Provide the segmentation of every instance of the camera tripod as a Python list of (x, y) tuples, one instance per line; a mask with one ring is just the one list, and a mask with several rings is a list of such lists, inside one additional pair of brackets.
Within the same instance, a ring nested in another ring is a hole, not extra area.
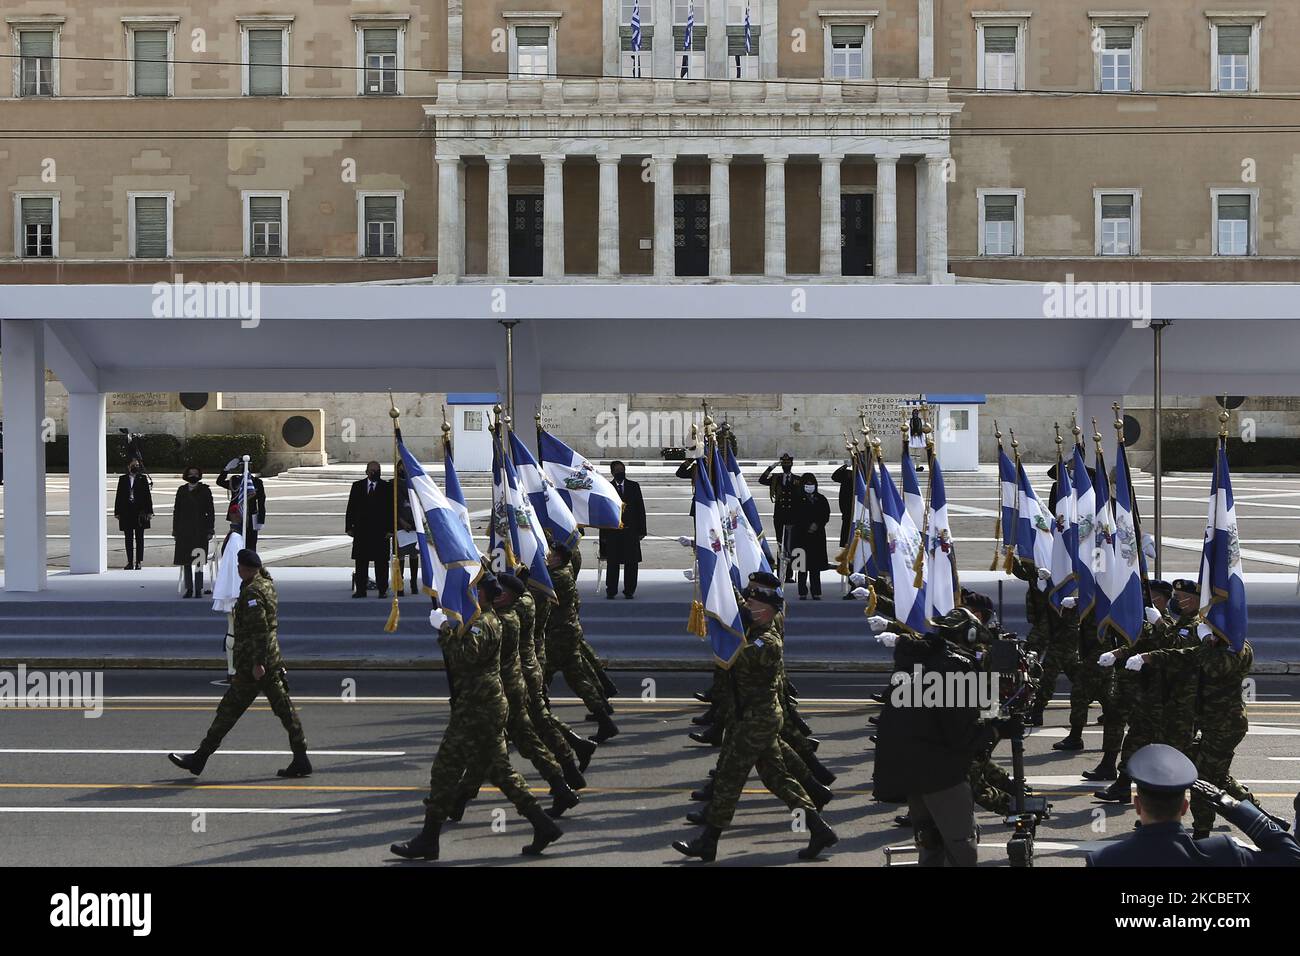
[(1038, 822), (1050, 816), (1050, 807), (1045, 796), (1026, 796), (1025, 791), (1024, 750), (1025, 727), (1023, 714), (1015, 713), (995, 721), (1000, 738), (1011, 740), (1013, 769), (1011, 794), (1012, 800), (1011, 810), (1005, 819), (1006, 823), (1014, 828), (1007, 844), (1008, 859), (1012, 867), (1033, 867), (1034, 843)]

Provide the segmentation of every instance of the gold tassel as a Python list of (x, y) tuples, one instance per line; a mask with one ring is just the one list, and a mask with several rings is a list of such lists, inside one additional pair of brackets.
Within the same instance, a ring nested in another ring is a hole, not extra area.
[(994, 571), (998, 569), (1000, 548), (999, 541), (1002, 534), (1000, 510), (996, 517), (994, 535), (994, 551), (992, 561), (988, 571)]
[(1006, 551), (1003, 567), (1004, 572), (1008, 574), (1014, 574), (1015, 564), (1015, 557), (1012, 549), (1008, 548)]
[(385, 626), (385, 632), (392, 633), (396, 631), (400, 617), (398, 593), (402, 585), (402, 576), (400, 560), (395, 555), (391, 562), (390, 585), (394, 594), (391, 611)]
[(924, 582), (924, 551), (919, 553), (914, 566), (915, 573), (914, 582), (914, 588), (919, 591)]
[(707, 632), (704, 606), (699, 600), (692, 601), (691, 608), (688, 620), (687, 631), (701, 638), (706, 637)]
[(850, 548), (846, 547), (840, 551), (836, 558), (837, 567), (837, 571), (840, 575), (846, 576), (853, 572), (850, 563)]
[(864, 616), (870, 617), (874, 614), (877, 604), (877, 594), (873, 584), (868, 588), (868, 598), (864, 612)]

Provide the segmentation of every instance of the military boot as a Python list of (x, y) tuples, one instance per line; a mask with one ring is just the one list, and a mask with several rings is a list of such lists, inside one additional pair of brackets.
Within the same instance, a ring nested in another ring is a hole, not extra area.
[(699, 743), (708, 744), (714, 746), (720, 746), (723, 738), (723, 727), (719, 724), (714, 724), (701, 731), (692, 732), (688, 735), (690, 739)]
[(547, 781), (551, 785), (550, 793), (553, 799), (553, 804), (543, 812), (552, 819), (559, 819), (566, 810), (578, 805), (580, 798), (568, 784), (561, 775)]
[(298, 778), (311, 776), (313, 769), (305, 750), (303, 751), (295, 751), (291, 762), (287, 767), (277, 771), (277, 776), (284, 778)]
[(686, 821), (691, 824), (703, 826), (707, 824), (707, 819), (708, 805), (688, 812), (686, 816)]
[(421, 859), (428, 860), (437, 860), (439, 855), (439, 839), (442, 821), (426, 813), (425, 823), (420, 833), (406, 843), (395, 843), (390, 846), (390, 852), (399, 857), (409, 860)]
[(172, 753), (168, 753), (168, 759), (176, 766), (187, 771), (196, 776), (201, 775), (208, 759), (212, 752), (201, 746), (195, 752), (182, 756)]
[(1046, 700), (1041, 700), (1034, 705), (1029, 715), (1027, 715), (1024, 722), (1026, 726), (1043, 726), (1044, 722), (1044, 715), (1046, 707)]
[(688, 857), (698, 857), (704, 862), (713, 862), (716, 858), (718, 840), (722, 832), (721, 828), (706, 824), (701, 834), (691, 841), (675, 841), (671, 846), (680, 853)]
[(711, 688), (708, 690), (694, 693), (694, 696), (697, 701), (704, 703), (712, 703), (712, 692)]
[(566, 760), (561, 763), (564, 780), (573, 791), (579, 791), (583, 789), (587, 786), (586, 780), (581, 771), (575, 762), (571, 760)]
[(598, 745), (595, 741), (578, 734), (570, 728), (566, 727), (563, 735), (578, 758), (578, 770), (585, 772)]
[(714, 776), (710, 778), (707, 783), (701, 788), (692, 792), (690, 798), (695, 801), (702, 801), (707, 802), (711, 800), (714, 792), (715, 780)]
[(597, 667), (596, 673), (603, 692), (606, 697), (611, 697), (618, 696), (619, 693), (617, 685), (612, 681), (607, 672), (603, 667)]
[(834, 795), (830, 788), (819, 783), (812, 783), (804, 788), (808, 795), (815, 805), (817, 810), (820, 811), (833, 799)]
[(789, 715), (796, 730), (811, 739), (812, 733), (810, 726), (803, 719), (794, 708), (790, 708)]
[(702, 714), (696, 715), (691, 721), (693, 725), (702, 726), (710, 725), (716, 722), (717, 709), (717, 705), (712, 705)]
[(806, 820), (810, 833), (809, 845), (798, 853), (798, 858), (802, 860), (812, 860), (817, 859), (821, 852), (838, 842), (838, 837), (830, 827), (825, 822), (817, 811), (806, 811)]
[(1086, 770), (1082, 772), (1082, 777), (1087, 780), (1106, 781), (1114, 781), (1117, 776), (1116, 760), (1119, 754), (1115, 751), (1104, 751), (1102, 759), (1094, 770)]
[(560, 838), (564, 833), (555, 822), (542, 808), (539, 804), (533, 804), (524, 815), (534, 827), (533, 842), (525, 846), (522, 850), (522, 855), (540, 856), (546, 847)]
[(894, 817), (894, 825), (898, 827), (912, 827), (910, 814), (905, 814), (903, 815), (898, 815)]
[(1120, 771), (1116, 780), (1111, 786), (1103, 790), (1096, 791), (1094, 795), (1097, 800), (1122, 804), (1128, 804), (1132, 803), (1131, 786), (1131, 780), (1126, 772)]
[(1056, 742), (1052, 746), (1052, 750), (1063, 751), (1076, 751), (1083, 750), (1085, 745), (1081, 735), (1082, 733), (1082, 727), (1072, 725), (1067, 736), (1061, 740)]
[(608, 714), (601, 714), (597, 716), (598, 727), (597, 732), (592, 739), (597, 743), (602, 743), (610, 739), (618, 734), (619, 730)]
[(823, 765), (815, 755), (811, 754), (805, 760), (805, 762), (816, 781), (821, 784), (827, 786), (835, 782), (837, 776)]
[(785, 684), (785, 688), (788, 695), (792, 697), (797, 697), (800, 695), (795, 684), (787, 677)]

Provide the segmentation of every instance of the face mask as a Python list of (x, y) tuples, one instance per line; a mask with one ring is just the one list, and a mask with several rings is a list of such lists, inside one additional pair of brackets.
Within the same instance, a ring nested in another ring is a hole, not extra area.
[(186, 477), (186, 481), (191, 484), (196, 484), (200, 481), (200, 477), (196, 475), (190, 475)]
[(816, 492), (816, 485), (812, 484), (805, 484), (803, 487), (804, 491), (810, 495)]
[(625, 473), (620, 471), (614, 473), (613, 476), (614, 480), (619, 482), (624, 481)]

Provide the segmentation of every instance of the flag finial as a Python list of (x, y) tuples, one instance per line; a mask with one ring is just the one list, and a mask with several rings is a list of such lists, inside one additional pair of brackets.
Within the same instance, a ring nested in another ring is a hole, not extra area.
[(1058, 448), (1058, 456), (1060, 453), (1061, 447), (1063, 444), (1063, 439), (1061, 435), (1061, 430), (1059, 422), (1054, 423), (1055, 436), (1054, 441)]
[(1226, 408), (1222, 408), (1219, 414), (1220, 429), (1219, 436), (1221, 439), (1226, 440), (1228, 436), (1228, 424), (1230, 416)]
[(1112, 406), (1115, 418), (1113, 424), (1116, 431), (1116, 436), (1117, 444), (1124, 445), (1124, 436), (1123, 432), (1124, 426), (1120, 410), (1122, 406), (1116, 401)]
[(451, 426), (447, 419), (445, 405), (441, 406), (442, 418), (442, 422), (441, 429), (445, 440), (450, 439)]

